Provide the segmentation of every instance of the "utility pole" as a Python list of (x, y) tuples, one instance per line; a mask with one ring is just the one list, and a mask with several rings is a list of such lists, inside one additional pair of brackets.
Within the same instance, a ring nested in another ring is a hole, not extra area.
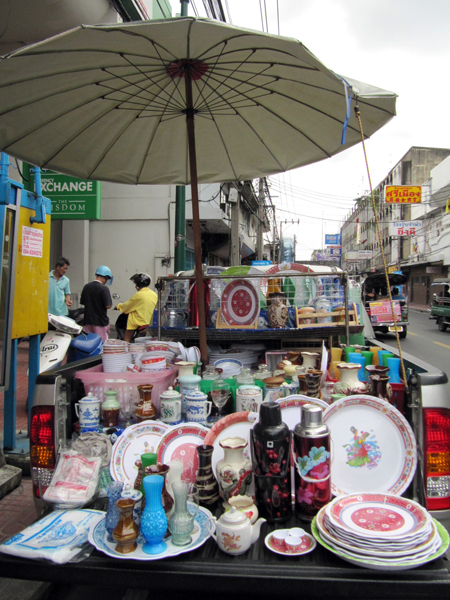
[(276, 264), (276, 225), (275, 210), (275, 206), (273, 206), (273, 248), (272, 255), (274, 264)]
[[(175, 273), (181, 271), (185, 271), (185, 248), (186, 226), (185, 210), (186, 200), (186, 195), (185, 186), (178, 185), (176, 188), (175, 211), (175, 232), (174, 269)], [(181, 16), (187, 16), (189, 0), (180, 0), (181, 6)]]
[(264, 190), (263, 186), (264, 182), (263, 178), (259, 178), (259, 187), (258, 210), (258, 216), (259, 222), (258, 222), (257, 245), (257, 259), (262, 261), (263, 257), (263, 250), (264, 216), (264, 207), (265, 199)]
[(231, 213), (231, 265), (236, 266), (241, 264), (239, 231), (240, 227), (240, 194), (238, 191), (237, 195), (236, 202), (232, 204)]

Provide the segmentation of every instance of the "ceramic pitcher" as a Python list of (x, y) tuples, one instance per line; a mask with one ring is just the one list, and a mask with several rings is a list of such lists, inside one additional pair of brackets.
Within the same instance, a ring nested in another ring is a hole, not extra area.
[(75, 411), (78, 418), (79, 416), (79, 423), (82, 431), (93, 431), (98, 428), (100, 420), (100, 400), (91, 393), (88, 394), (88, 395), (81, 399), (75, 405)]
[(247, 447), (248, 443), (244, 438), (237, 437), (222, 439), (219, 443), (220, 447), (224, 450), (224, 458), (216, 463), (216, 473), (219, 485), (220, 493), (227, 506), (228, 500), (231, 496), (241, 495), (245, 495), (248, 488), (252, 482), (252, 462), (244, 455), (244, 451)]

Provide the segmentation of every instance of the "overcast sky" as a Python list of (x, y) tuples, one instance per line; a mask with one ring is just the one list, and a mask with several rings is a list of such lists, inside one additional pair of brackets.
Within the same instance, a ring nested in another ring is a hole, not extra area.
[[(279, 9), (279, 34), (300, 40), (318, 59), (335, 72), (397, 93), (397, 116), (366, 143), (372, 182), (374, 188), (412, 146), (450, 148), (450, 119), (447, 108), (450, 95), (450, 45), (449, 41), (450, 17), (450, 1), (444, 0), (328, 0), (260, 0), (222, 0), (223, 5), (228, 7), (233, 25), (266, 31), (266, 22), (262, 23), (260, 6), (266, 7), (269, 33), (278, 34), (277, 5)], [(352, 200), (369, 189), (362, 147), (359, 145), (331, 159), (272, 178), (274, 200), (279, 208), (277, 220), (301, 221), (300, 226), (282, 223), (285, 235), (297, 235), (297, 260), (308, 260), (313, 249), (323, 247), (323, 234), (338, 232), (341, 219), (347, 215), (353, 206)], [(204, 15), (202, 0), (194, 0), (197, 9)], [(172, 0), (174, 12), (179, 10), (177, 0)]]

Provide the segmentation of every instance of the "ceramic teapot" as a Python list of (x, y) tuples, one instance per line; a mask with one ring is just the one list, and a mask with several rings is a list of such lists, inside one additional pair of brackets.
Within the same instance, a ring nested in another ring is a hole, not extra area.
[(217, 543), (220, 549), (226, 553), (233, 555), (240, 555), (247, 551), (254, 542), (259, 538), (261, 525), (267, 520), (261, 517), (252, 525), (248, 517), (240, 510), (233, 506), (217, 520), (216, 517), (210, 517), (207, 523), (208, 530)]

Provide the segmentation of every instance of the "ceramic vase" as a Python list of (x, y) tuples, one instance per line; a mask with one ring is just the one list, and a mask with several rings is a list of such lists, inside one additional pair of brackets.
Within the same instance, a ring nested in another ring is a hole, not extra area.
[(389, 368), (378, 365), (370, 365), (365, 368), (366, 372), (368, 375), (367, 392), (371, 395), (377, 395), (373, 393), (373, 383), (371, 379), (371, 375), (375, 375), (375, 374), (387, 376), (389, 372)]
[(183, 463), (179, 460), (167, 461), (167, 465), (171, 468), (170, 469), (166, 477), (166, 488), (169, 494), (174, 498), (173, 488), (173, 484), (181, 481), (181, 477), (183, 469)]
[(144, 384), (142, 385), (138, 385), (137, 388), (139, 395), (139, 402), (136, 408), (135, 413), (136, 417), (138, 421), (151, 420), (156, 418), (156, 409), (152, 402), (151, 396), (153, 387), (153, 385), (149, 384)]
[(241, 495), (245, 495), (252, 481), (252, 462), (244, 455), (244, 451), (247, 447), (247, 442), (244, 438), (238, 437), (222, 439), (219, 444), (224, 451), (224, 458), (216, 463), (216, 472), (221, 496), (224, 500), (226, 505), (228, 505), (228, 499), (233, 496)]
[(136, 550), (137, 546), (136, 540), (139, 534), (139, 528), (133, 517), (133, 512), (135, 501), (130, 498), (123, 498), (118, 501), (116, 505), (119, 512), (119, 518), (118, 523), (114, 529), (112, 534), (113, 538), (117, 543), (115, 551), (122, 554), (127, 554)]
[(181, 481), (173, 484), (172, 487), (175, 499), (175, 503), (174, 510), (169, 520), (169, 530), (172, 535), (172, 543), (177, 546), (184, 546), (190, 543), (192, 540), (191, 534), (194, 528), (194, 516), (190, 514), (187, 508), (187, 499), (189, 491), (189, 483)]
[(215, 509), (219, 500), (219, 487), (212, 468), (212, 455), (215, 447), (211, 445), (201, 445), (197, 447), (198, 461), (199, 467), (197, 477), (195, 483), (199, 490), (199, 501), (200, 505), (211, 510)]
[(365, 381), (365, 371), (364, 373), (365, 365), (365, 359), (362, 355), (361, 353), (349, 353), (349, 363), (359, 364), (360, 368), (358, 372), (358, 377), (359, 381)]
[(165, 551), (167, 546), (163, 539), (166, 534), (167, 528), (167, 518), (162, 503), (162, 490), (164, 483), (164, 478), (159, 475), (146, 476), (143, 481), (145, 492), (146, 501), (144, 510), (141, 517), (141, 531), (146, 541), (143, 547), (143, 551), (148, 554), (159, 554)]
[(358, 372), (361, 366), (359, 364), (349, 363), (341, 363), (337, 365), (340, 372), (340, 380), (334, 384), (334, 393), (337, 394), (351, 395), (356, 394), (362, 394), (367, 392), (366, 384), (358, 380)]
[(400, 376), (400, 359), (395, 357), (391, 357), (387, 359), (387, 366), (389, 369), (390, 384), (398, 384), (402, 383)]
[(392, 389), (389, 383), (389, 377), (383, 375), (379, 375), (371, 375), (370, 378), (372, 382), (372, 395), (376, 397), (384, 400), (392, 404)]
[(108, 497), (108, 507), (105, 519), (105, 527), (108, 533), (107, 541), (114, 542), (112, 535), (114, 529), (118, 523), (120, 514), (116, 504), (120, 500), (123, 487), (123, 482), (112, 481), (106, 485), (105, 489)]
[(159, 475), (164, 478), (163, 486), (161, 494), (162, 502), (163, 507), (167, 517), (169, 516), (171, 512), (174, 505), (174, 500), (171, 494), (167, 491), (166, 484), (166, 477), (170, 470), (170, 466), (163, 464), (154, 464), (144, 469), (145, 476)]
[(305, 376), (307, 389), (306, 394), (309, 397), (317, 398), (321, 398), (320, 389), (321, 378), (323, 373), (321, 371), (313, 370), (309, 370)]
[(317, 363), (317, 361), (319, 357), (319, 353), (313, 352), (305, 352), (301, 352), (301, 353), (303, 361), (302, 364), (307, 370), (310, 369), (316, 369)]
[(288, 317), (287, 299), (285, 294), (281, 292), (274, 292), (269, 295), (267, 314), (269, 325), (272, 328), (285, 328)]

